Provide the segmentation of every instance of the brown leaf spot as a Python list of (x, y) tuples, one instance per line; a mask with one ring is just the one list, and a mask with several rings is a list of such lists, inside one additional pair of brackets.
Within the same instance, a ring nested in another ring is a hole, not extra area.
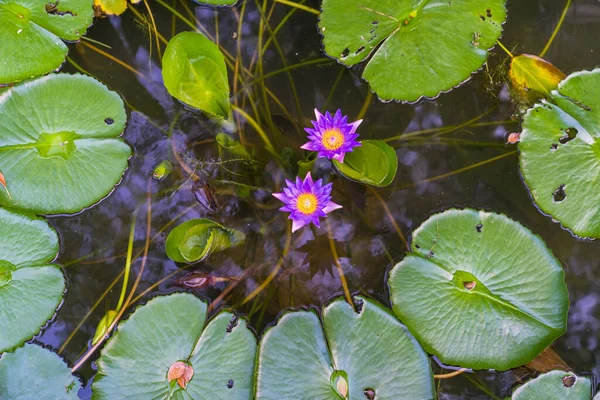
[(474, 289), (476, 285), (476, 282), (474, 281), (470, 281), (468, 282), (464, 282), (463, 284), (466, 289), (469, 290), (469, 291)]
[(575, 383), (576, 381), (576, 377), (573, 375), (568, 375), (562, 378), (563, 387), (564, 386), (568, 388), (572, 387)]

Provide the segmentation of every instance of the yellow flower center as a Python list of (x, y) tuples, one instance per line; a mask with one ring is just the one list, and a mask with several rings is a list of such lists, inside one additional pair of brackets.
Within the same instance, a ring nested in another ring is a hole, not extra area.
[(310, 193), (303, 193), (298, 196), (297, 201), (297, 210), (306, 215), (313, 214), (317, 209), (318, 202), (317, 198), (314, 194)]
[(323, 132), (321, 139), (322, 143), (324, 147), (328, 150), (336, 150), (340, 148), (344, 143), (345, 139), (343, 134), (340, 130), (336, 128), (331, 128), (333, 129), (328, 129)]

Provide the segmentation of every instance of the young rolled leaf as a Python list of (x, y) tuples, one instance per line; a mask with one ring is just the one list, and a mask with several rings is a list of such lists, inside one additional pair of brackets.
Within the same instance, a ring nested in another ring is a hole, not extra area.
[(520, 224), (502, 215), (468, 209), (460, 210), (452, 209), (431, 217), (413, 232), (412, 251), (390, 271), (388, 281), (393, 310), (427, 351), (435, 355), (446, 364), (468, 368), (506, 370), (528, 363), (565, 332), (569, 302), (562, 266), (540, 238)]
[(256, 338), (246, 325), (246, 320), (238, 318), (226, 311), (222, 311), (206, 323), (207, 304), (190, 294), (179, 293), (155, 298), (137, 309), (129, 319), (120, 323), (114, 336), (107, 342), (98, 361), (98, 374), (92, 386), (93, 399), (162, 399), (166, 398), (189, 399), (217, 399), (250, 400), (253, 395), (254, 362), (256, 353)]
[(208, 219), (193, 219), (182, 224), (173, 229), (167, 237), (166, 246), (166, 252), (168, 257), (177, 262), (184, 262), (189, 263), (201, 261), (212, 253), (226, 249), (230, 247), (239, 245), (246, 239), (243, 233), (236, 230), (226, 228), (219, 224)]
[(523, 54), (512, 58), (509, 73), (509, 77), (513, 86), (519, 95), (522, 101), (530, 103), (541, 98), (550, 98), (551, 92), (557, 88), (559, 83), (566, 78), (566, 75), (552, 64), (541, 58), (533, 55)]
[(0, 169), (4, 176), (10, 195), (0, 189), (0, 205), (28, 210), (41, 214), (74, 213), (92, 205), (109, 194), (120, 180), (128, 165), (131, 149), (119, 136), (125, 127), (126, 115), (123, 102), (117, 93), (109, 91), (106, 86), (91, 77), (82, 75), (54, 74), (16, 85), (0, 94)]
[(60, 268), (51, 264), (58, 252), (58, 236), (45, 220), (32, 215), (8, 210), (0, 207), (0, 305), (0, 353), (13, 349), (39, 332), (41, 327), (53, 316), (62, 299), (65, 288), (65, 281)]
[(222, 149), (237, 157), (247, 159), (253, 159), (253, 158), (239, 141), (233, 139), (228, 135), (224, 133), (219, 133), (216, 137), (216, 141)]
[(186, 104), (212, 115), (227, 119), (230, 113), (229, 88), (227, 71), (223, 55), (217, 45), (198, 32), (183, 32), (170, 39), (162, 59), (163, 67), (162, 72), (165, 86), (171, 95)]
[(551, 102), (543, 100), (528, 111), (523, 120), (523, 128), (518, 146), (520, 153), (520, 169), (534, 201), (543, 212), (550, 215), (575, 234), (583, 237), (600, 238), (600, 187), (597, 183), (597, 175), (600, 168), (600, 97), (596, 94), (600, 89), (600, 68), (592, 71), (575, 72), (561, 82), (556, 90), (552, 92)]
[(537, 400), (541, 399), (548, 400), (590, 400), (592, 393), (592, 388), (590, 380), (584, 377), (580, 377), (570, 372), (554, 370), (541, 375), (534, 379), (530, 380), (515, 390), (512, 395), (511, 400)]
[(0, 393), (2, 398), (9, 399), (63, 400), (78, 399), (77, 393), (81, 387), (81, 383), (78, 378), (73, 376), (69, 367), (56, 353), (40, 346), (32, 344), (27, 344), (11, 353), (4, 353), (0, 359)]
[(79, 40), (86, 30), (92, 24), (94, 14), (92, 6), (92, 0), (76, 0), (60, 1), (38, 0), (0, 0), (0, 38), (2, 38), (2, 59), (0, 63), (0, 84), (6, 84), (20, 81), (42, 75), (60, 68), (63, 63), (68, 52), (68, 48), (62, 40), (73, 41)]
[(382, 141), (372, 140), (365, 140), (360, 147), (354, 148), (352, 152), (346, 153), (343, 164), (333, 159), (333, 163), (338, 171), (347, 178), (362, 183), (374, 186), (382, 187), (387, 186), (393, 182), (397, 171), (398, 163), (396, 150)]
[(323, 327), (315, 311), (300, 311), (284, 313), (276, 325), (267, 329), (260, 341), (256, 382), (256, 398), (261, 400), (280, 399), (324, 399), (338, 400), (342, 398), (358, 399), (369, 398), (366, 393), (374, 393), (372, 398), (391, 399), (435, 399), (435, 391), (428, 357), (410, 333), (390, 311), (374, 301), (356, 296), (359, 307), (356, 313), (344, 299), (339, 298), (323, 309)]
[(436, 0), (402, 0), (392, 1), (370, 0), (323, 0), (319, 25), (326, 53), (349, 67), (366, 61), (363, 76), (381, 99), (414, 102), (423, 97), (434, 98), (442, 92), (449, 90), (470, 78), (471, 74), (482, 67), (488, 56), (488, 49), (494, 46), (502, 31), (502, 25), (506, 19), (505, 0), (462, 0), (458, 1)]

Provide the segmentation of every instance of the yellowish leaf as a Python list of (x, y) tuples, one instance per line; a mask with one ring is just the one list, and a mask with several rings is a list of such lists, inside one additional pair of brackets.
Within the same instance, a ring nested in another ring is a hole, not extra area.
[(549, 97), (551, 91), (557, 88), (559, 83), (567, 76), (552, 64), (545, 60), (534, 55), (523, 54), (512, 58), (509, 75), (512, 85), (523, 101), (528, 102), (533, 102), (540, 98), (544, 98)]

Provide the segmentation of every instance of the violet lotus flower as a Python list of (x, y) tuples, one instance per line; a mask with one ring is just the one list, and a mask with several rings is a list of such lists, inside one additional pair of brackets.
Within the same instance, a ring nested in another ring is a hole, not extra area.
[(343, 164), (345, 153), (352, 152), (354, 147), (358, 147), (362, 144), (355, 140), (359, 135), (355, 133), (358, 127), (362, 122), (362, 119), (348, 124), (348, 116), (342, 116), (341, 110), (337, 110), (333, 117), (328, 111), (323, 115), (315, 108), (316, 121), (311, 121), (315, 128), (305, 128), (310, 141), (300, 148), (318, 152), (318, 157), (325, 157), (329, 159), (334, 159)]
[(282, 201), (285, 205), (279, 210), (291, 213), (288, 218), (293, 221), (292, 228), (292, 233), (311, 222), (320, 228), (319, 218), (336, 209), (343, 207), (331, 201), (332, 182), (323, 186), (322, 178), (314, 182), (309, 171), (304, 181), (297, 177), (295, 183), (286, 179), (286, 183), (287, 187), (283, 189), (283, 193), (273, 193), (273, 196)]

